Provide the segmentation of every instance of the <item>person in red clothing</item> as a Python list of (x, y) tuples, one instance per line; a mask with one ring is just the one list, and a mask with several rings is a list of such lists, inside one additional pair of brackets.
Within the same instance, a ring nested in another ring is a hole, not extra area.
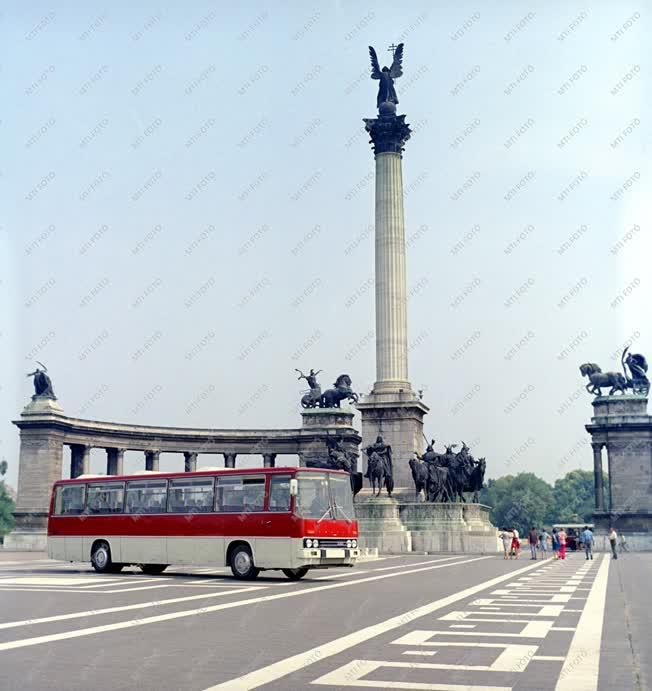
[(558, 538), (560, 545), (559, 558), (563, 560), (565, 559), (566, 550), (566, 546), (567, 536), (563, 528), (558, 532)]
[(511, 533), (512, 531), (512, 542), (511, 547), (510, 558), (514, 558), (518, 559), (520, 552), (520, 546), (519, 533), (516, 528), (512, 528)]

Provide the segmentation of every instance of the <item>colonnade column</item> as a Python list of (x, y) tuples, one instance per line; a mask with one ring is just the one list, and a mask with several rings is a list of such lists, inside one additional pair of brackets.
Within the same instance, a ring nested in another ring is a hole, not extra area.
[(84, 475), (89, 474), (90, 470), (90, 452), (91, 446), (82, 444), (71, 444), (71, 464), (70, 477), (75, 478)]
[(275, 465), (276, 453), (264, 453), (263, 456), (263, 463), (264, 467), (275, 467)]
[(124, 464), (123, 462), (125, 449), (121, 448), (106, 448), (107, 456), (107, 475), (120, 475), (124, 474)]
[(234, 468), (236, 467), (235, 463), (237, 454), (235, 453), (224, 453), (224, 458), (225, 468)]
[(151, 471), (159, 471), (159, 462), (160, 450), (147, 450), (145, 453), (145, 460), (146, 470)]
[(595, 507), (597, 511), (604, 511), (604, 495), (603, 480), (602, 457), (602, 451), (603, 443), (592, 443), (594, 467), (594, 481)]
[(197, 452), (184, 452), (184, 472), (195, 472), (197, 468)]

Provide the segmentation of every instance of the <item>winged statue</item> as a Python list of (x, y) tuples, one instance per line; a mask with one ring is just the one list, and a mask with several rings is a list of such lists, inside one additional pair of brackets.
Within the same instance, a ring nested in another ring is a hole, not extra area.
[(390, 68), (384, 66), (381, 70), (375, 49), (369, 45), (369, 51), (371, 62), (371, 78), (380, 81), (377, 99), (377, 106), (379, 110), (382, 103), (389, 103), (398, 104), (399, 102), (394, 85), (394, 79), (401, 77), (403, 73), (402, 74), (403, 43), (400, 43), (393, 54), (393, 62)]

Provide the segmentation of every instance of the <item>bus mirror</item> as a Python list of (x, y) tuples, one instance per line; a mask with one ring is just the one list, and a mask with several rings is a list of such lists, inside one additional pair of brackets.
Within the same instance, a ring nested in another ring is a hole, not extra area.
[(298, 482), (296, 478), (291, 478), (290, 481), (290, 495), (293, 496), (297, 496), (298, 492)]

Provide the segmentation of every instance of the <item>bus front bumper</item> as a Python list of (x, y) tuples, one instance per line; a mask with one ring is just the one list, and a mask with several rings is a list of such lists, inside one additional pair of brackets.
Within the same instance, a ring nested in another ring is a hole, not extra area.
[(299, 550), (299, 560), (306, 566), (330, 565), (345, 564), (352, 564), (360, 557), (360, 550), (357, 548), (321, 548), (303, 548)]

